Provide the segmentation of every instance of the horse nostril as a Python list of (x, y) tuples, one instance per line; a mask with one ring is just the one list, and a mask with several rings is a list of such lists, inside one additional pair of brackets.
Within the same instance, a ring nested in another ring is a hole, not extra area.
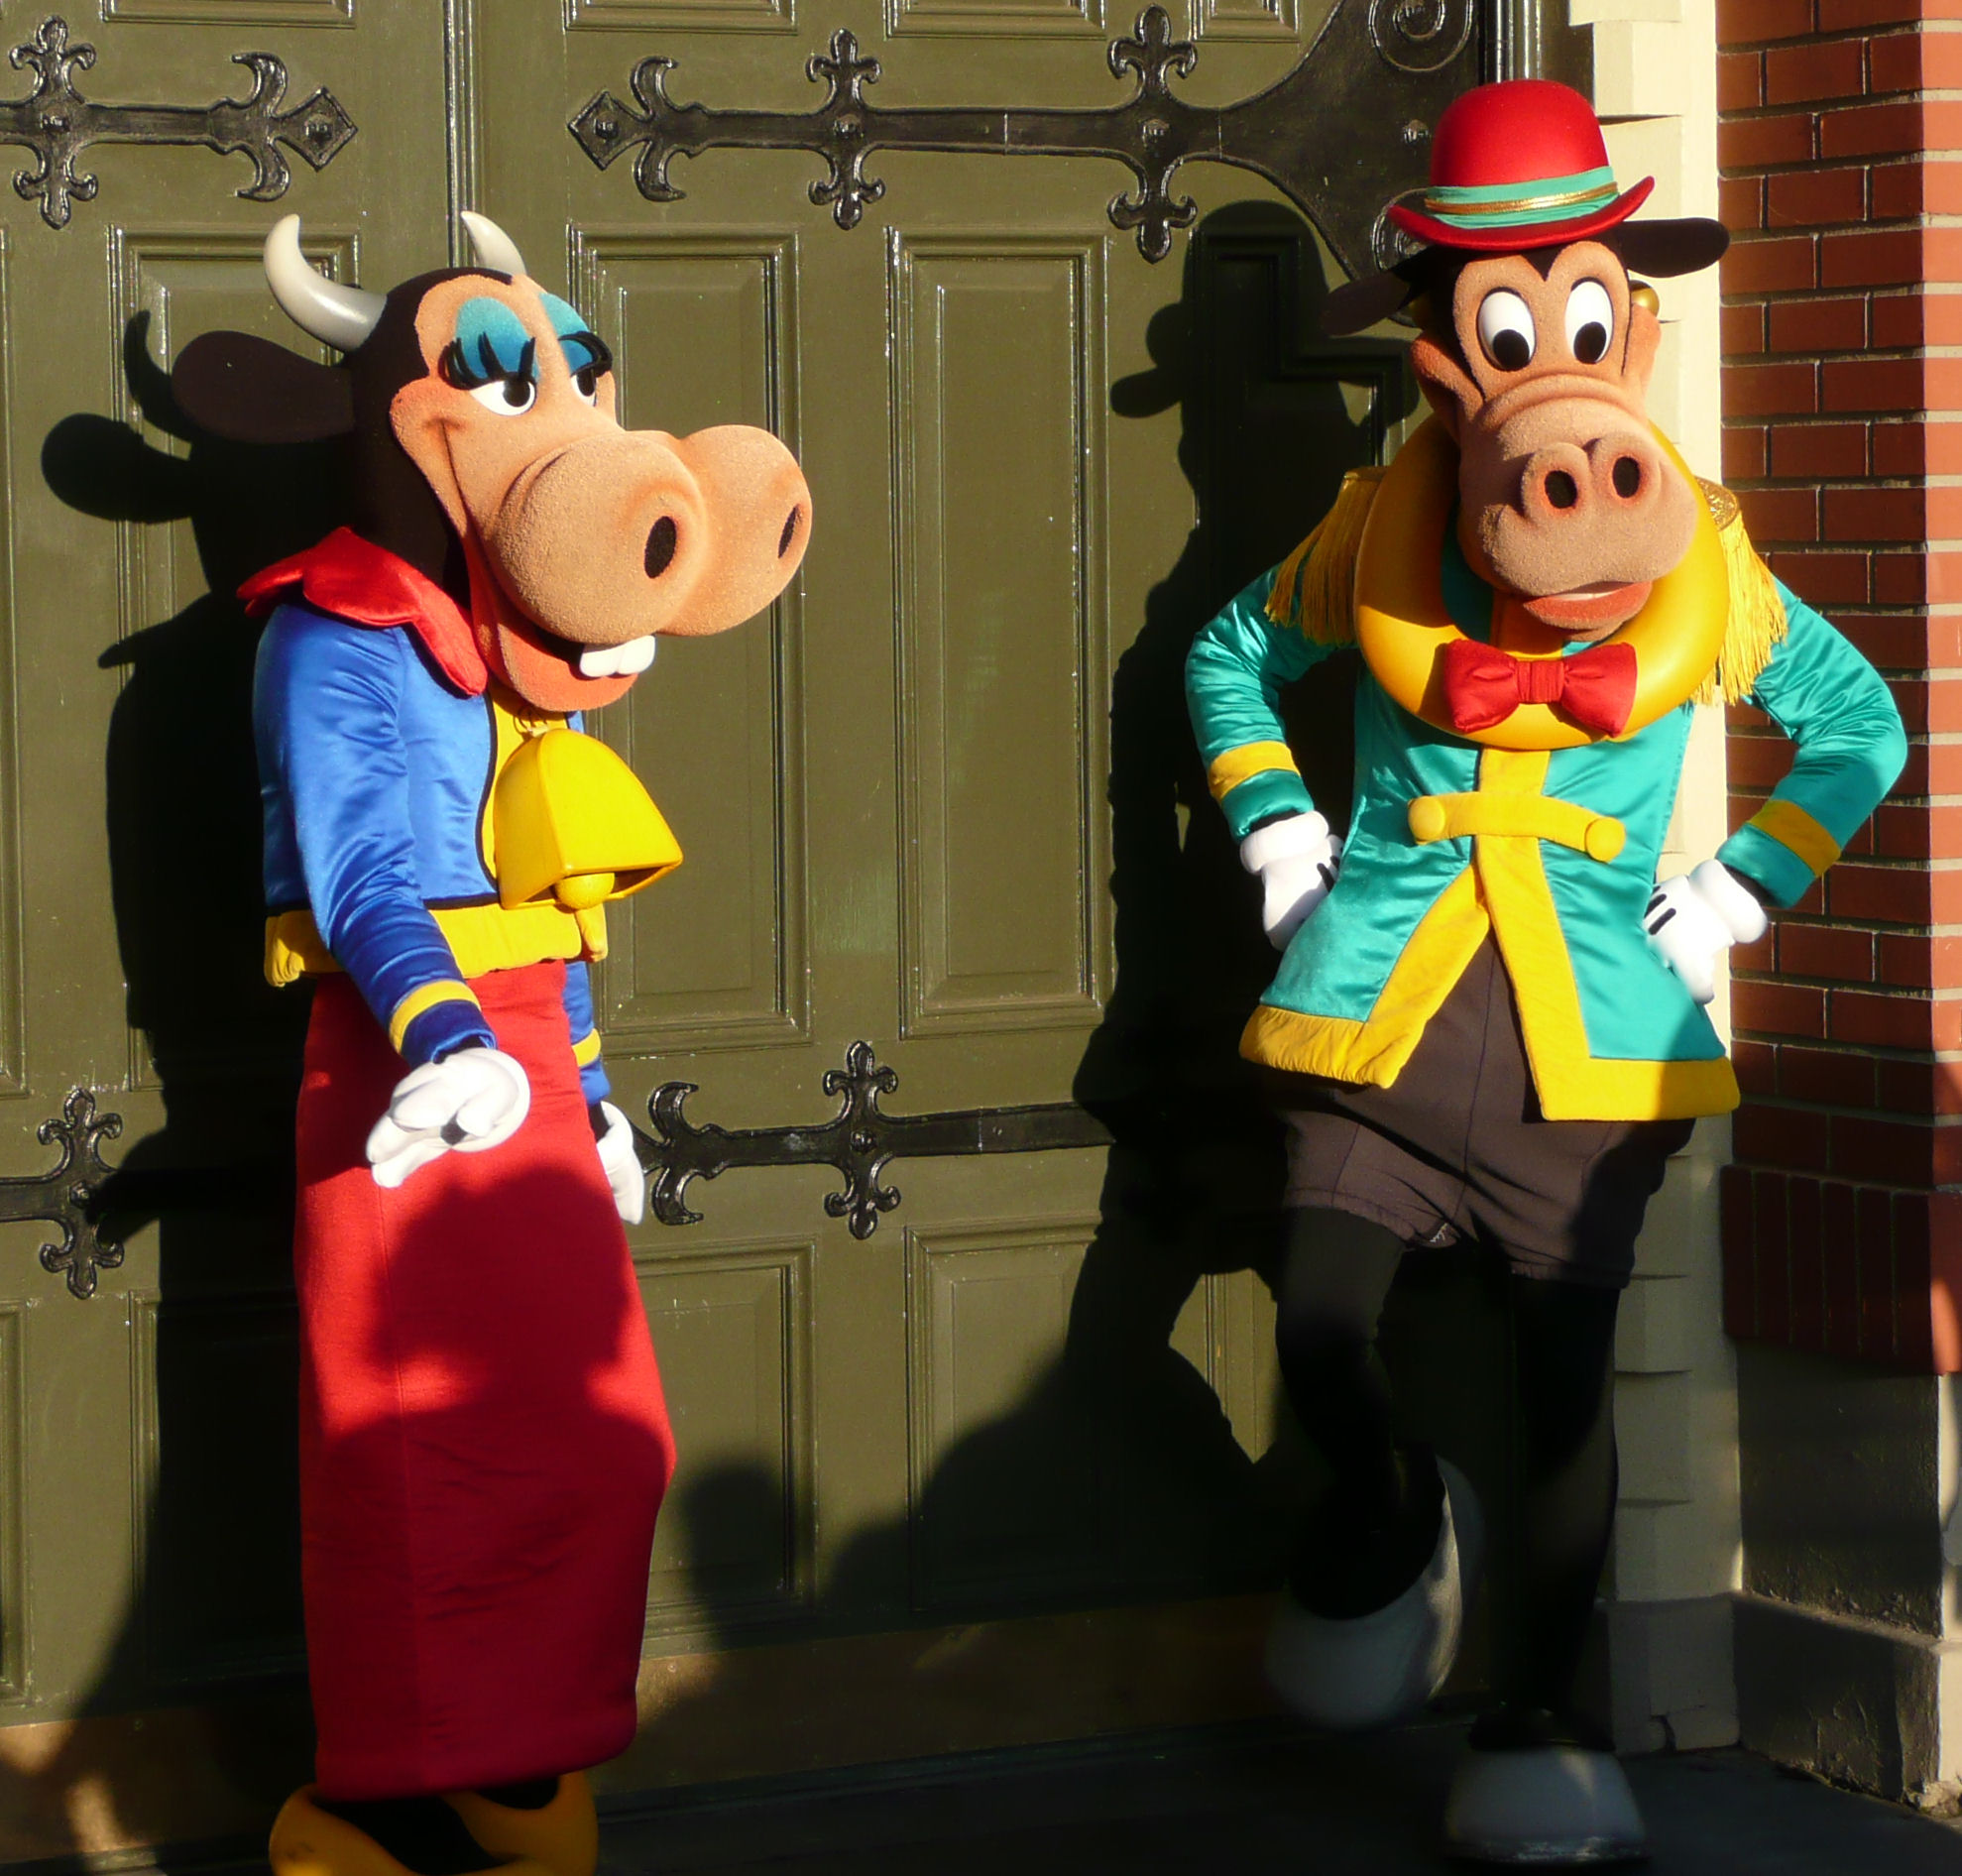
[(644, 556), (644, 565), (647, 576), (651, 579), (658, 578), (672, 562), (678, 547), (678, 529), (672, 517), (663, 515), (654, 523), (648, 534)]
[(784, 524), (780, 534), (777, 552), (779, 559), (787, 554), (794, 541), (801, 517), (801, 507), (793, 506)]
[(1557, 469), (1548, 473), (1544, 485), (1547, 500), (1555, 509), (1565, 510), (1573, 508), (1578, 501), (1578, 489), (1574, 478), (1565, 471)]
[(1643, 473), (1640, 463), (1632, 457), (1624, 456), (1617, 459), (1611, 473), (1614, 490), (1624, 499), (1633, 499), (1642, 487)]

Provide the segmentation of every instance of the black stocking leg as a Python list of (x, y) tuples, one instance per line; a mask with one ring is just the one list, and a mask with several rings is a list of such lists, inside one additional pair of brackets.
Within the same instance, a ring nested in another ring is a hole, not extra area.
[(1519, 1515), (1502, 1694), (1518, 1724), (1536, 1710), (1565, 1717), (1613, 1527), (1618, 1475), (1612, 1405), (1613, 1347), (1619, 1291), (1554, 1280), (1516, 1277), (1508, 1280), (1514, 1365), (1513, 1432), (1518, 1483)]
[(466, 1876), (492, 1868), (502, 1860), (478, 1844), (454, 1810), (434, 1796), (376, 1801), (317, 1801), (320, 1808), (361, 1829), (402, 1865), (420, 1876)]
[[(438, 1798), (432, 1796), (377, 1801), (318, 1800), (320, 1808), (358, 1827), (415, 1876), (469, 1876), (495, 1867), (505, 1860), (480, 1846), (455, 1810)], [(558, 1794), (560, 1780), (553, 1777), (486, 1789), (480, 1795), (508, 1809), (535, 1811), (545, 1809)]]
[(535, 1811), (546, 1809), (558, 1795), (560, 1781), (557, 1776), (502, 1786), (481, 1788), (479, 1795), (493, 1803), (508, 1809)]
[(1443, 1484), (1429, 1456), (1401, 1455), (1393, 1438), (1390, 1388), (1374, 1347), (1378, 1322), (1405, 1246), (1383, 1226), (1338, 1211), (1316, 1208), (1293, 1212), (1277, 1301), (1276, 1340), (1284, 1385), (1304, 1431), (1332, 1473), (1332, 1484), (1290, 1568), (1290, 1587), (1304, 1607), (1317, 1614), (1345, 1619), (1383, 1607), (1416, 1581), (1435, 1550)]

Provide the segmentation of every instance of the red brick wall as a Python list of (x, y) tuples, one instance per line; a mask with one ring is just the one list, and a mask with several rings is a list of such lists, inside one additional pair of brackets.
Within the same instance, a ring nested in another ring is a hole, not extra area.
[[(1962, 1287), (1962, 357), (1943, 354), (1962, 345), (1962, 228), (1929, 224), (1962, 211), (1962, 0), (1718, 0), (1721, 212), (1735, 239), (1723, 268), (1724, 472), (1773, 570), (1846, 632), (1889, 678), (1912, 741), (1908, 766), (1893, 795), (1822, 883), (1734, 961), (1735, 1056), (1745, 1095), (1722, 1192), (1727, 1323), (1733, 1335), (1950, 1371), (1962, 1365), (1962, 1334), (1948, 1296), (1951, 1264)], [(1733, 711), (1728, 744), (1732, 825), (1749, 817), (1789, 764), (1789, 744), (1759, 712)]]

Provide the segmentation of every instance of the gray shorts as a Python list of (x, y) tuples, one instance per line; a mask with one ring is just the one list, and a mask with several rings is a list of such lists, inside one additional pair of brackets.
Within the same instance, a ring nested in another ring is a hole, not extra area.
[(1627, 1284), (1647, 1202), (1662, 1183), (1668, 1158), (1687, 1143), (1692, 1121), (1547, 1120), (1540, 1113), (1510, 982), (1489, 936), (1430, 1023), (1393, 1087), (1379, 1088), (1274, 1071), (1267, 1078), (1268, 1094), (1287, 1131), (1287, 1206), (1336, 1209), (1380, 1223), (1411, 1243), (1436, 1248), (1465, 1239), (1498, 1247), (1517, 1273), (1616, 1288)]

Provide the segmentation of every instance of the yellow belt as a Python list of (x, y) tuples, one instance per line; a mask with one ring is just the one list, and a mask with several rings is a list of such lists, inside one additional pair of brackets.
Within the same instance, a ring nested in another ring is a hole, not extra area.
[[(496, 904), (433, 908), (431, 913), (453, 953), (460, 976), (467, 980), (547, 960), (604, 959), (608, 946), (604, 905), (572, 911), (549, 901), (509, 908)], [(310, 911), (294, 910), (275, 915), (267, 920), (264, 968), (269, 983), (282, 987), (303, 976), (325, 975), (342, 969), (322, 940)]]
[(1617, 819), (1563, 800), (1539, 794), (1483, 791), (1415, 797), (1408, 805), (1408, 822), (1412, 836), (1420, 844), (1477, 835), (1546, 840), (1578, 851), (1599, 862), (1611, 862), (1622, 852), (1626, 837), (1625, 826)]

